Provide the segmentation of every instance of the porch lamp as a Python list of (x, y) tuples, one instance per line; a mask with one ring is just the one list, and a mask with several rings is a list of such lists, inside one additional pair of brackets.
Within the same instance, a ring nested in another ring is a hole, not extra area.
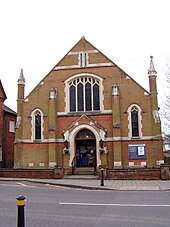
[(103, 142), (105, 142), (101, 139), (100, 138), (99, 145), (100, 143), (100, 148), (103, 149)]
[(68, 141), (66, 139), (64, 142), (65, 149), (69, 150), (68, 149)]

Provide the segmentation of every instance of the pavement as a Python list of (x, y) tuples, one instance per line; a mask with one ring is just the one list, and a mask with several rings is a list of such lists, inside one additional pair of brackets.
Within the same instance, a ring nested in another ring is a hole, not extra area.
[(164, 180), (105, 180), (103, 181), (104, 185), (102, 187), (101, 184), (101, 180), (97, 179), (46, 179), (38, 179), (18, 178), (0, 178), (0, 181), (10, 181), (29, 182), (43, 184), (49, 185), (66, 187), (73, 188), (78, 188), (92, 190), (104, 190), (125, 191), (170, 191), (170, 180), (162, 181)]

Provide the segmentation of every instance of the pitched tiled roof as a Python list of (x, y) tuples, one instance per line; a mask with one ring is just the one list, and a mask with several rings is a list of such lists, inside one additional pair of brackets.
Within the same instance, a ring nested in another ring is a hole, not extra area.
[(3, 109), (4, 111), (12, 114), (17, 115), (17, 113), (5, 105), (4, 105)]

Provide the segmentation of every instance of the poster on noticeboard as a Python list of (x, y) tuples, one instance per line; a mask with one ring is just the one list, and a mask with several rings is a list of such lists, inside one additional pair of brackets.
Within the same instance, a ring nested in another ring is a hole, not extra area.
[(129, 144), (128, 147), (128, 158), (131, 159), (146, 159), (146, 145), (144, 144)]

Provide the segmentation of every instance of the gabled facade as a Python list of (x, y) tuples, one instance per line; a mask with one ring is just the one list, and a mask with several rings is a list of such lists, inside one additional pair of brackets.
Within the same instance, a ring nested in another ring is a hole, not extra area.
[(163, 161), (163, 152), (161, 136), (161, 128), (158, 110), (156, 80), (156, 73), (153, 62), (153, 58), (150, 59), (149, 76), (150, 91), (147, 91), (83, 37), (76, 44), (50, 72), (40, 82), (26, 98), (24, 95), (25, 79), (22, 70), (18, 82), (18, 94), (17, 125), (15, 141), (15, 168), (26, 168), (43, 169), (54, 168), (56, 165), (64, 169), (66, 173), (71, 171), (73, 163), (75, 168), (88, 167), (92, 167), (97, 171), (100, 165), (105, 165), (109, 168), (124, 168), (144, 166), (152, 167), (160, 165)]
[(7, 98), (3, 87), (1, 81), (0, 82), (0, 167), (7, 168), (13, 168), (14, 162), (14, 147), (15, 131), (16, 113), (4, 104), (4, 102), (6, 99)]

